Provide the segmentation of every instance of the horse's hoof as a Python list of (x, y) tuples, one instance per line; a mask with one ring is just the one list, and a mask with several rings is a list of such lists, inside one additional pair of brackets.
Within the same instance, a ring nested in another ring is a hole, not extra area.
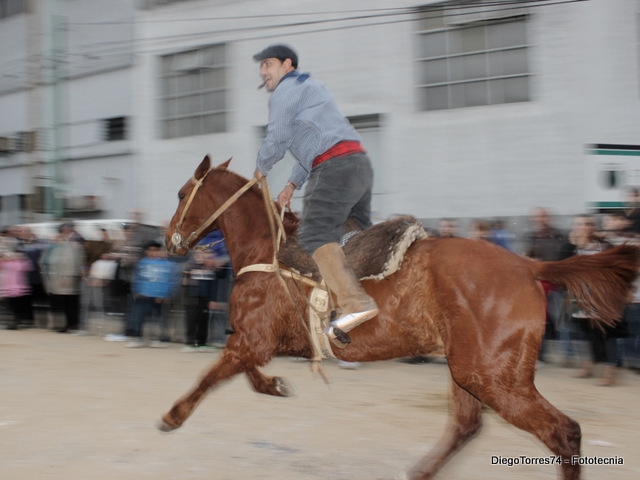
[(156, 426), (159, 431), (163, 433), (172, 433), (180, 427), (174, 427), (170, 425), (165, 421), (162, 419), (156, 422)]
[(274, 380), (275, 388), (278, 394), (283, 397), (289, 397), (296, 396), (297, 392), (294, 386), (283, 377), (275, 377)]

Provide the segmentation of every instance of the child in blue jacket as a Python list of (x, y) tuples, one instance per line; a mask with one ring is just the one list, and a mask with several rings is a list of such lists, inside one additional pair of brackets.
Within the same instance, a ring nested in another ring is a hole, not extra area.
[[(180, 276), (175, 263), (167, 259), (166, 251), (163, 250), (161, 244), (155, 241), (151, 241), (144, 245), (144, 257), (138, 262), (135, 271), (132, 289), (133, 303), (127, 329), (127, 336), (134, 339), (125, 346), (130, 347), (141, 347), (145, 345), (142, 339), (143, 326), (146, 319), (154, 314), (161, 315), (162, 304), (168, 302), (172, 297), (179, 280)], [(153, 341), (150, 346), (163, 346), (161, 342)]]

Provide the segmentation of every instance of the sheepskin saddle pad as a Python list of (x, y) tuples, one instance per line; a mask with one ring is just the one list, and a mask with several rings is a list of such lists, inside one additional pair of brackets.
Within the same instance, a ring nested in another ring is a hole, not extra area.
[[(381, 279), (397, 271), (401, 266), (404, 255), (414, 241), (427, 237), (427, 233), (422, 226), (414, 217), (401, 216), (377, 224), (364, 230), (352, 230), (345, 234), (342, 242), (343, 249), (348, 262), (358, 279)], [(289, 237), (280, 247), (278, 258), (284, 265), (302, 275), (320, 281), (321, 277), (316, 265), (311, 256), (302, 250), (296, 237)]]

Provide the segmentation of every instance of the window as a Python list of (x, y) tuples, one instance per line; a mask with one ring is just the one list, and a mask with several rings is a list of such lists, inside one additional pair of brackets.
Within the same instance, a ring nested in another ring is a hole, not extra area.
[(110, 141), (125, 140), (127, 137), (127, 117), (115, 117), (115, 118), (104, 119), (105, 135), (105, 140)]
[(462, 14), (445, 4), (436, 8), (424, 8), (417, 23), (415, 55), (417, 96), (418, 109), (426, 111), (529, 101), (530, 97), (527, 33), (527, 16), (523, 14), (508, 17), (494, 18), (501, 10), (478, 7), (474, 16), (468, 10)]
[(193, 0), (140, 0), (140, 8), (146, 9), (150, 9), (155, 7), (167, 5), (174, 3), (184, 2)]
[(8, 17), (22, 13), (27, 13), (27, 0), (0, 0), (0, 18), (4, 18)]
[(0, 155), (5, 156), (3, 155), (7, 155), (11, 153), (15, 150), (14, 143), (14, 139), (10, 137), (6, 136), (2, 137), (0, 137)]
[(228, 96), (226, 81), (226, 52), (225, 45), (217, 45), (168, 55), (161, 57), (161, 138), (173, 138), (203, 134), (223, 132), (227, 130), (228, 112), (227, 108)]

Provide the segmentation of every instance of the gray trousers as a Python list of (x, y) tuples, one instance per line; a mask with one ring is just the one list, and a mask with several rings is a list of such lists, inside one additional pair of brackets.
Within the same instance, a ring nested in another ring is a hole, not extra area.
[(306, 186), (300, 228), (298, 237), (302, 248), (311, 255), (318, 248), (328, 243), (339, 242), (344, 233), (343, 225), (350, 215), (364, 229), (372, 225), (370, 218), (373, 172), (369, 157), (365, 154), (360, 153), (326, 160), (312, 170)]

